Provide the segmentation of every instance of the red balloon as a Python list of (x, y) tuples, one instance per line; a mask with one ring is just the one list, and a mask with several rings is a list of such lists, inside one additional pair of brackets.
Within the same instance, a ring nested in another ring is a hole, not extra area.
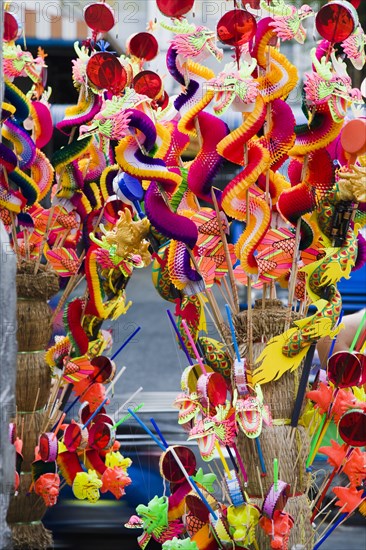
[(157, 6), (161, 13), (168, 17), (177, 18), (181, 17), (188, 13), (192, 9), (194, 4), (194, 0), (157, 0)]
[(158, 52), (158, 43), (155, 37), (151, 33), (145, 32), (141, 32), (133, 35), (128, 39), (127, 44), (127, 49), (131, 55), (143, 60), (149, 61), (153, 59), (157, 56)]
[(114, 11), (109, 5), (103, 2), (97, 2), (99, 3), (88, 4), (84, 9), (84, 19), (88, 27), (94, 31), (98, 33), (105, 33), (110, 31), (114, 27), (115, 23)]
[(163, 85), (160, 76), (152, 71), (147, 70), (139, 73), (134, 77), (133, 83), (133, 87), (138, 94), (145, 95), (152, 99), (156, 99), (160, 98), (163, 92)]
[(127, 74), (124, 68), (116, 57), (111, 52), (98, 52), (91, 57), (87, 65), (86, 71), (88, 78), (95, 87), (101, 90), (105, 89), (116, 95), (120, 94), (126, 86), (127, 80)]
[(9, 42), (15, 40), (19, 37), (21, 33), (21, 29), (17, 20), (15, 16), (11, 13), (4, 11), (4, 29), (3, 38), (5, 42)]
[(325, 39), (332, 43), (338, 43), (348, 38), (352, 33), (357, 25), (358, 19), (357, 12), (350, 3), (342, 0), (339, 0), (325, 5), (319, 10), (315, 20), (318, 33)]
[(220, 41), (225, 44), (237, 47), (250, 41), (254, 37), (256, 30), (256, 21), (253, 15), (245, 10), (235, 9), (226, 13), (219, 21), (217, 27), (217, 34)]
[(361, 1), (362, 0), (349, 0), (350, 2), (354, 7), (354, 8), (358, 9), (359, 5), (360, 7)]

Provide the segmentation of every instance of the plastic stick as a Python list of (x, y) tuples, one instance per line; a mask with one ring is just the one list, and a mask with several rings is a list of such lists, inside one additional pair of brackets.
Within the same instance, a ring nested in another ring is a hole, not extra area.
[(274, 490), (277, 491), (278, 489), (278, 460), (279, 459), (275, 458), (273, 460), (273, 466), (274, 484)]
[(114, 360), (119, 354), (128, 344), (133, 338), (141, 329), (141, 328), (142, 327), (138, 326), (135, 331), (131, 334), (121, 346), (114, 354), (111, 358), (111, 360)]
[(190, 332), (187, 324), (185, 320), (182, 320), (182, 325), (185, 331), (191, 345), (196, 357), (198, 363), (201, 369), (203, 374), (208, 374), (206, 369), (203, 363), (202, 359), (199, 354), (197, 348)]
[(128, 413), (131, 415), (153, 440), (159, 447), (162, 451), (166, 452), (166, 446), (161, 443), (160, 441), (151, 431), (145, 424), (135, 413), (132, 409), (128, 408)]
[(366, 321), (366, 311), (365, 311), (359, 326), (354, 337), (350, 347), (350, 352), (353, 352), (356, 345), (358, 339), (362, 330), (364, 322)]
[[(121, 405), (115, 413), (114, 415), (114, 419), (116, 422), (116, 419), (120, 413), (125, 407), (125, 406), (133, 400), (143, 389), (143, 387), (141, 386), (129, 397), (127, 401)], [(112, 427), (116, 427), (119, 425), (119, 421), (117, 421), (117, 423)]]
[(170, 310), (168, 309), (167, 308), (167, 313), (180, 344), (182, 349), (184, 352), (190, 365), (193, 365), (194, 363), (192, 359), (181, 335)]
[[(328, 356), (329, 359), (333, 353), (334, 349), (337, 339), (338, 334), (336, 336), (332, 341)], [(338, 327), (342, 321), (344, 312), (344, 311), (342, 308), (337, 324)]]
[(150, 420), (157, 433), (161, 440), (161, 441), (166, 448), (169, 446), (164, 437), (158, 426), (153, 417), (151, 417)]
[(228, 304), (225, 304), (225, 307), (229, 323), (232, 338), (233, 342), (234, 349), (237, 356), (237, 359), (240, 363), (241, 359), (239, 349), (237, 341), (233, 322), (231, 313), (230, 308)]
[(219, 443), (216, 440), (215, 445), (216, 451), (217, 451), (224, 468), (225, 471), (229, 479), (232, 479), (231, 473), (228, 466), (227, 462), (223, 454)]

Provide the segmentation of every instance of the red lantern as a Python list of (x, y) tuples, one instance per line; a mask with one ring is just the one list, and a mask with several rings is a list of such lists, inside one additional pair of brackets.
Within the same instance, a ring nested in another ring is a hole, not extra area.
[(163, 92), (163, 85), (160, 76), (152, 71), (147, 71), (139, 72), (134, 78), (133, 83), (133, 87), (138, 94), (145, 95), (152, 99), (158, 99), (162, 96)]
[(114, 12), (110, 6), (104, 2), (97, 2), (99, 3), (88, 4), (84, 9), (84, 19), (88, 27), (92, 29), (96, 34), (109, 32), (113, 28), (115, 24), (115, 19)]
[(232, 46), (237, 47), (250, 41), (254, 37), (256, 30), (256, 21), (253, 15), (245, 10), (235, 9), (226, 13), (219, 21), (217, 27), (217, 36), (222, 43)]
[(189, 12), (193, 8), (194, 0), (157, 0), (157, 6), (163, 15), (173, 18), (178, 18), (183, 16)]
[(155, 37), (151, 33), (145, 32), (141, 32), (133, 35), (128, 39), (127, 44), (127, 49), (130, 55), (146, 61), (150, 61), (156, 57), (158, 53), (158, 43)]
[(93, 85), (100, 90), (106, 90), (115, 95), (119, 95), (124, 89), (127, 83), (127, 74), (124, 68), (117, 58), (111, 52), (96, 52), (90, 59), (87, 65), (86, 71), (88, 78)]
[(342, 42), (350, 36), (358, 24), (358, 17), (355, 8), (348, 2), (344, 0), (338, 0), (325, 5), (321, 8), (318, 13), (315, 20), (318, 33), (325, 39), (333, 44)]
[(5, 10), (4, 15), (4, 27), (3, 40), (6, 42), (10, 42), (15, 40), (19, 38), (22, 32), (21, 26), (19, 24), (15, 16)]

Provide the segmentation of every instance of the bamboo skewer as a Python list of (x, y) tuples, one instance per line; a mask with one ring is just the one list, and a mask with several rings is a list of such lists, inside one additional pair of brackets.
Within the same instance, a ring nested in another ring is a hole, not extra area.
[(228, 245), (226, 235), (223, 228), (218, 205), (214, 189), (212, 187), (211, 191), (211, 195), (215, 211), (219, 229), (220, 233), (221, 240), (224, 248), (224, 252), (227, 265), (228, 273), (232, 291), (235, 312), (238, 313), (240, 312), (238, 293), (235, 278)]

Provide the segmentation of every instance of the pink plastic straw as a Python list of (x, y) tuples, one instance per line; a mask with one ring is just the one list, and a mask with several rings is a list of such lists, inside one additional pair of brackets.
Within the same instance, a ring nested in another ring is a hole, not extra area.
[(203, 374), (207, 375), (208, 374), (202, 359), (199, 354), (196, 346), (185, 320), (182, 320), (182, 324), (186, 334), (188, 338), (195, 355), (198, 363), (201, 369)]
[(243, 462), (239, 452), (235, 443), (234, 443), (231, 445), (234, 450), (237, 460), (238, 464), (244, 479), (245, 483), (249, 482), (248, 481), (248, 478), (246, 470)]

